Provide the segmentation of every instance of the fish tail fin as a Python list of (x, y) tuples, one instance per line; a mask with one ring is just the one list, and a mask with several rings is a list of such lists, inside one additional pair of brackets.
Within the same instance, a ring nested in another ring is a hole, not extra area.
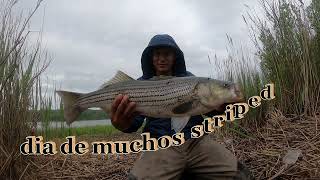
[(77, 119), (77, 117), (86, 109), (82, 109), (76, 104), (78, 99), (78, 98), (83, 94), (79, 93), (64, 91), (56, 91), (60, 97), (61, 97), (64, 108), (64, 117), (66, 121), (67, 124), (69, 125)]

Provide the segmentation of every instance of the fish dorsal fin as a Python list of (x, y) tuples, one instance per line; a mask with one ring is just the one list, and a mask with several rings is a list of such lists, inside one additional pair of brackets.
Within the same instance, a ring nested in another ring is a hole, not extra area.
[(119, 70), (114, 77), (102, 85), (101, 84), (100, 89), (106, 88), (108, 86), (112, 84), (115, 84), (121, 82), (127, 81), (134, 80), (133, 78), (129, 76), (125, 73)]
[(158, 76), (154, 76), (148, 80), (155, 80), (153, 81), (158, 80), (162, 80), (174, 78), (174, 76), (169, 76), (162, 75)]

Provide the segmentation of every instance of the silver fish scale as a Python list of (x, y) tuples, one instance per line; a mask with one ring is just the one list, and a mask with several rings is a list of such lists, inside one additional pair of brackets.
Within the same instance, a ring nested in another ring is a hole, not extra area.
[(103, 89), (90, 93), (84, 95), (79, 99), (78, 104), (81, 106), (86, 107), (105, 106), (109, 104), (109, 108), (115, 97), (119, 94), (124, 94), (128, 95), (130, 100), (137, 103), (137, 109), (152, 111), (172, 110), (172, 108), (184, 102), (190, 98), (195, 87), (198, 82), (199, 84), (199, 79), (194, 77), (186, 77), (184, 78), (175, 78), (166, 80), (156, 81), (128, 81), (110, 85)]

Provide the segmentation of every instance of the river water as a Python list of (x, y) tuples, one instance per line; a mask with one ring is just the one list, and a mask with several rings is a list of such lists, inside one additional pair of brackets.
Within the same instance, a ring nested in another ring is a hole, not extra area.
[[(73, 122), (70, 126), (71, 128), (74, 127), (88, 127), (100, 125), (111, 125), (111, 120), (109, 119), (104, 119), (102, 120), (81, 120)], [(49, 128), (61, 128), (63, 127), (68, 128), (69, 126), (67, 125), (65, 121), (53, 121), (55, 122), (50, 122), (48, 125)], [(38, 122), (37, 125), (37, 129), (42, 129), (43, 127), (43, 126), (42, 122)]]

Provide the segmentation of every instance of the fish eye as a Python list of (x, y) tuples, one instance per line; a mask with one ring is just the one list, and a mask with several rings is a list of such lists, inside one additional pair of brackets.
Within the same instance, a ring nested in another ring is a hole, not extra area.
[(230, 87), (229, 86), (229, 84), (228, 83), (224, 83), (223, 87), (224, 86), (226, 88)]

